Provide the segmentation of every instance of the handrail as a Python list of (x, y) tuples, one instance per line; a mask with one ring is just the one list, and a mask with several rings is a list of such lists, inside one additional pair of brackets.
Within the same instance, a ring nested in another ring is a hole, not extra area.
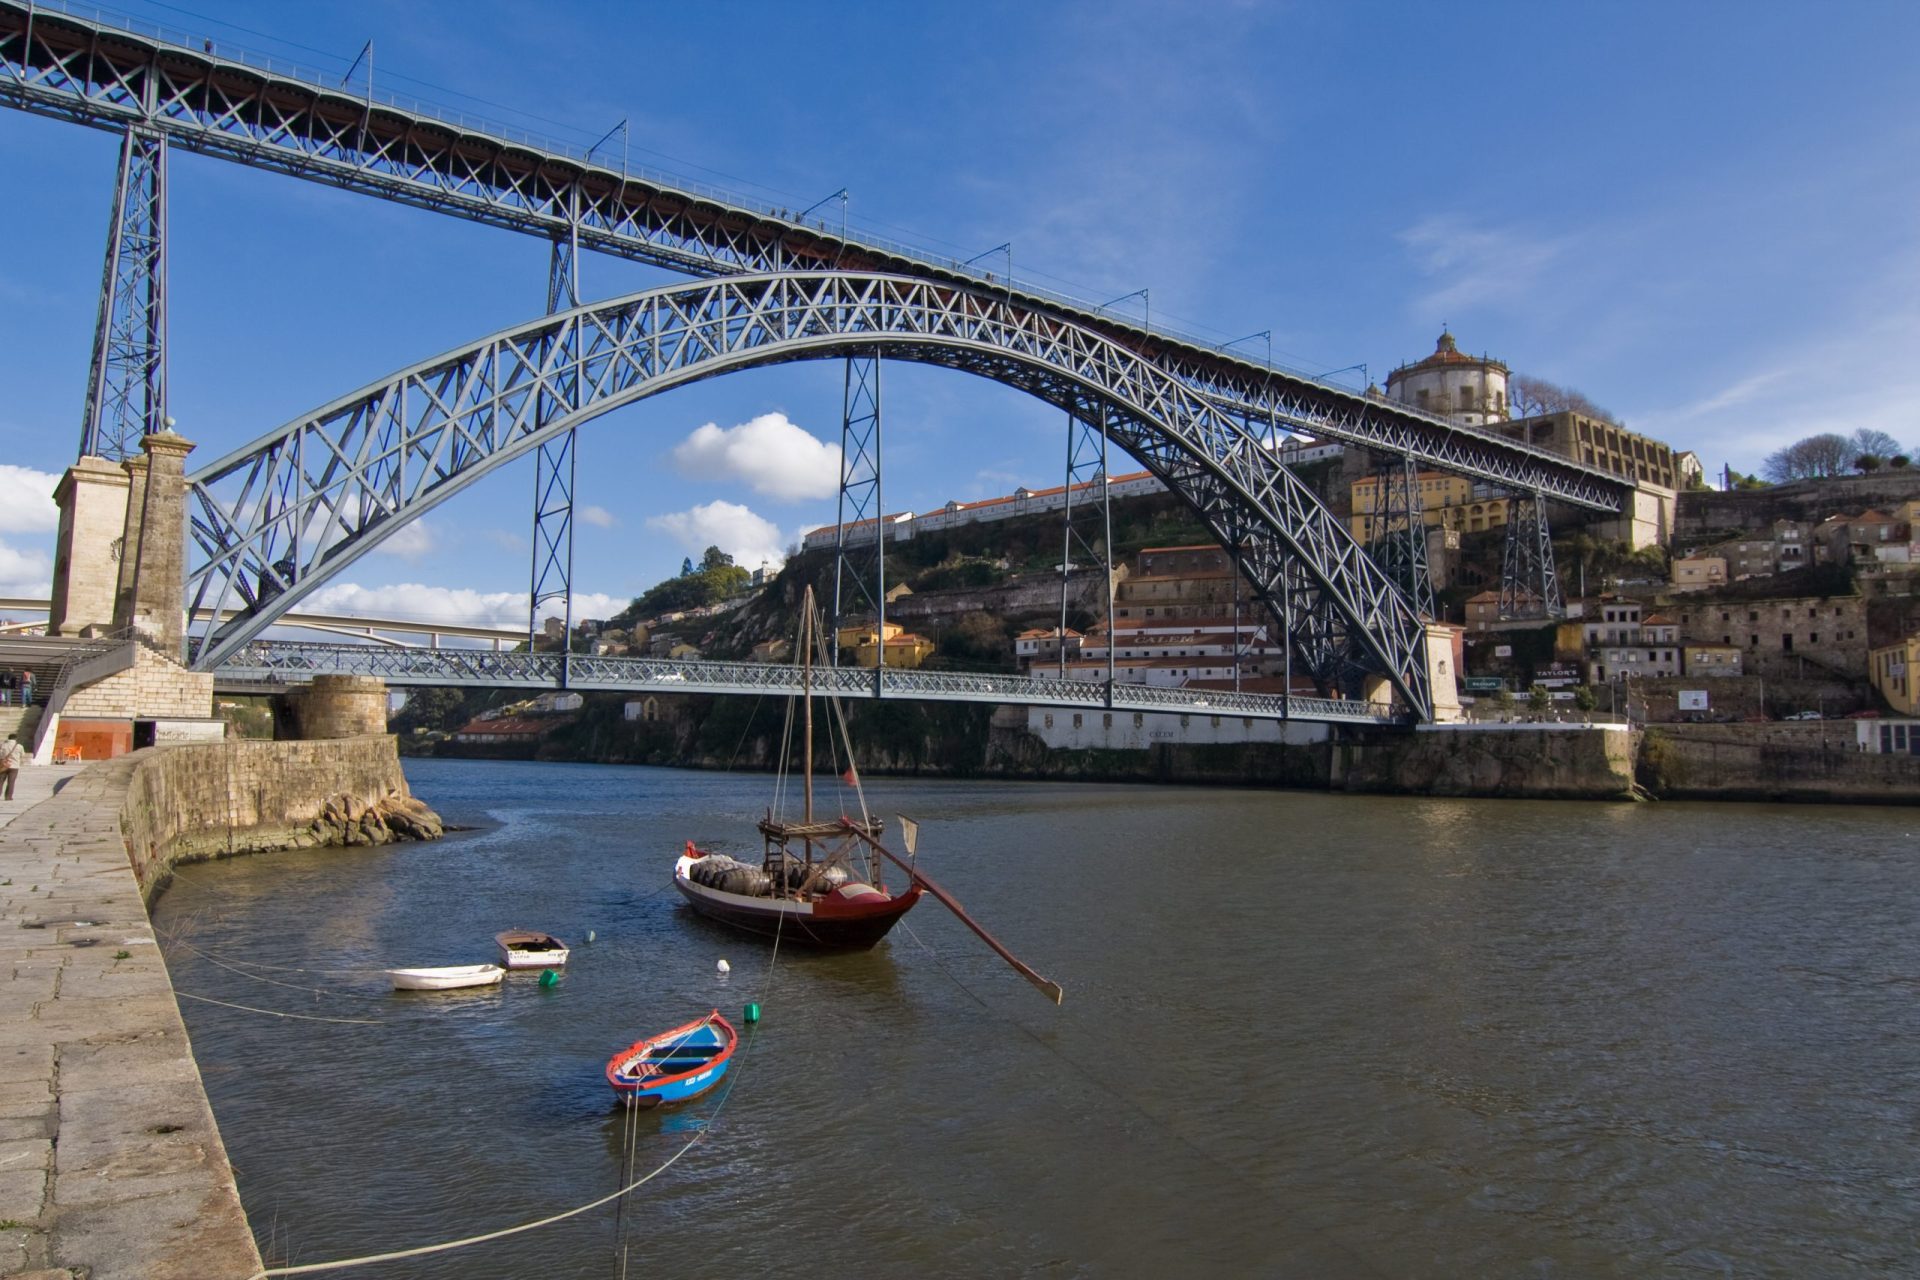
[(104, 658), (124, 652), (130, 655), (140, 642), (133, 627), (128, 626), (102, 636), (89, 638), (87, 643), (73, 646), (64, 657), (35, 728), (29, 754), (38, 762), (45, 763), (43, 750), (50, 732), (56, 728), (66, 701), (77, 686), (130, 667), (132, 662), (92, 675), (85, 674), (86, 668)]

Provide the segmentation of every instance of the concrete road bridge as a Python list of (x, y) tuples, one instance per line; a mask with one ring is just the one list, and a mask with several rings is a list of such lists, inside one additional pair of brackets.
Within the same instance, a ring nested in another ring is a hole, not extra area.
[[(1069, 480), (1105, 474), (1110, 443), (1143, 464), (1192, 507), (1282, 626), (1292, 660), (1324, 690), (1391, 700), (1411, 719), (1435, 715), (1435, 677), (1447, 668), (1412, 597), (1277, 458), (1283, 435), (1338, 441), (1488, 482), (1527, 499), (1618, 512), (1630, 483), (1556, 454), (1250, 358), (1242, 350), (1146, 323), (969, 263), (858, 233), (840, 225), (629, 168), (382, 95), (162, 33), (113, 26), (55, 3), (0, 0), (0, 105), (118, 133), (123, 143), (80, 454), (117, 462), (165, 430), (166, 155), (176, 147), (544, 238), (553, 246), (545, 316), (400, 371), (259, 438), (190, 476), (192, 555), (181, 567), (199, 623), (186, 655), (199, 670), (219, 670), (310, 593), (395, 531), (496, 467), (531, 452), (537, 460), (530, 626), (557, 599), (570, 620), (572, 495), (577, 429), (610, 409), (697, 379), (804, 358), (846, 360), (849, 392), (843, 420), (842, 530), (880, 515), (880, 361), (942, 364), (1023, 390), (1068, 412)], [(668, 268), (696, 281), (580, 306), (577, 269), (582, 248)], [(883, 618), (884, 559), (843, 534), (839, 570)]]

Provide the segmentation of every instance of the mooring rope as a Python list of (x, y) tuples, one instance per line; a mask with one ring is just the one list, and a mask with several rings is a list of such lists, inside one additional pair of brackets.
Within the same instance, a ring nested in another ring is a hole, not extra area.
[(281, 1018), (313, 1021), (326, 1023), (368, 1025), (379, 1025), (385, 1020), (379, 1019), (340, 1018), (300, 1014), (260, 1008), (238, 1004), (176, 990), (175, 995), (179, 998), (198, 1001), (228, 1008)]
[[(253, 1274), (247, 1280), (267, 1280), (272, 1277), (314, 1274), (448, 1252), (533, 1231), (589, 1212), (621, 1199), (666, 1171), (712, 1131), (744, 1072), (757, 1036), (757, 1024), (751, 1024), (737, 1063), (704, 1126), (660, 1165), (612, 1193), (589, 1202), (537, 1220), (476, 1235), (389, 1252), (323, 1262), (267, 1268)], [(762, 1004), (771, 990), (785, 913), (776, 924), (774, 943), (762, 989)], [(334, 1019), (317, 1019), (324, 1021), (347, 1021)]]
[[(201, 958), (209, 963), (255, 981), (289, 989), (352, 999), (385, 1001), (390, 998), (390, 993), (374, 994), (362, 992), (308, 986), (284, 981), (249, 972), (234, 963), (228, 963), (174, 935), (163, 935), (169, 947), (177, 947)], [(385, 974), (384, 969), (367, 971)]]

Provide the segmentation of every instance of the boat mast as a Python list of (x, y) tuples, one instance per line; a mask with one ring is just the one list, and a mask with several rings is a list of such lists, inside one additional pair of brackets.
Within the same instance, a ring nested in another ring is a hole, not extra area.
[[(806, 590), (803, 603), (804, 615), (801, 628), (803, 695), (803, 771), (804, 803), (803, 822), (810, 826), (813, 821), (813, 728), (811, 698), (811, 662), (813, 654), (814, 600), (810, 584)], [(812, 841), (809, 835), (804, 841), (806, 862), (810, 868), (812, 862)]]

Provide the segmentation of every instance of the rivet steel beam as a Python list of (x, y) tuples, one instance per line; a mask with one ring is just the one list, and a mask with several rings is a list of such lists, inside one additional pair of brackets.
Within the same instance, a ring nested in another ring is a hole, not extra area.
[(1279, 608), (1286, 574), (1290, 635), (1307, 626), (1325, 651), (1391, 680), (1412, 715), (1429, 715), (1424, 625), (1350, 534), (1260, 438), (1158, 365), (1101, 334), (1010, 304), (1003, 294), (909, 278), (833, 272), (728, 277), (656, 289), (544, 317), (410, 367), (271, 432), (189, 477), (194, 502), (187, 590), (194, 608), (242, 608), (243, 615), (201, 631), (192, 647), (196, 667), (211, 670), (300, 599), (404, 525), (515, 457), (620, 406), (685, 383), (741, 369), (801, 360), (865, 355), (942, 365), (1001, 382), (1086, 418), (1101, 408), (1109, 437), (1186, 500), (1221, 544), (1245, 529), (1245, 559), (1256, 598)]
[(1595, 510), (1619, 511), (1632, 482), (1484, 429), (1455, 426), (1393, 403), (1242, 358), (1205, 339), (1103, 313), (1092, 303), (1027, 283), (995, 278), (980, 263), (954, 259), (691, 183), (612, 168), (583, 151), (522, 138), (279, 68), (266, 67), (18, 0), (0, 0), (0, 105), (116, 131), (138, 121), (179, 147), (549, 239), (577, 224), (581, 247), (696, 275), (837, 268), (895, 274), (964, 286), (991, 284), (1011, 305), (1095, 332), (1148, 360), (1226, 413), (1280, 423), (1319, 438), (1412, 455), (1422, 464)]
[(139, 454), (143, 436), (164, 430), (167, 424), (166, 346), (166, 254), (167, 142), (161, 135), (131, 123), (125, 128), (119, 159), (79, 451), (116, 461)]

